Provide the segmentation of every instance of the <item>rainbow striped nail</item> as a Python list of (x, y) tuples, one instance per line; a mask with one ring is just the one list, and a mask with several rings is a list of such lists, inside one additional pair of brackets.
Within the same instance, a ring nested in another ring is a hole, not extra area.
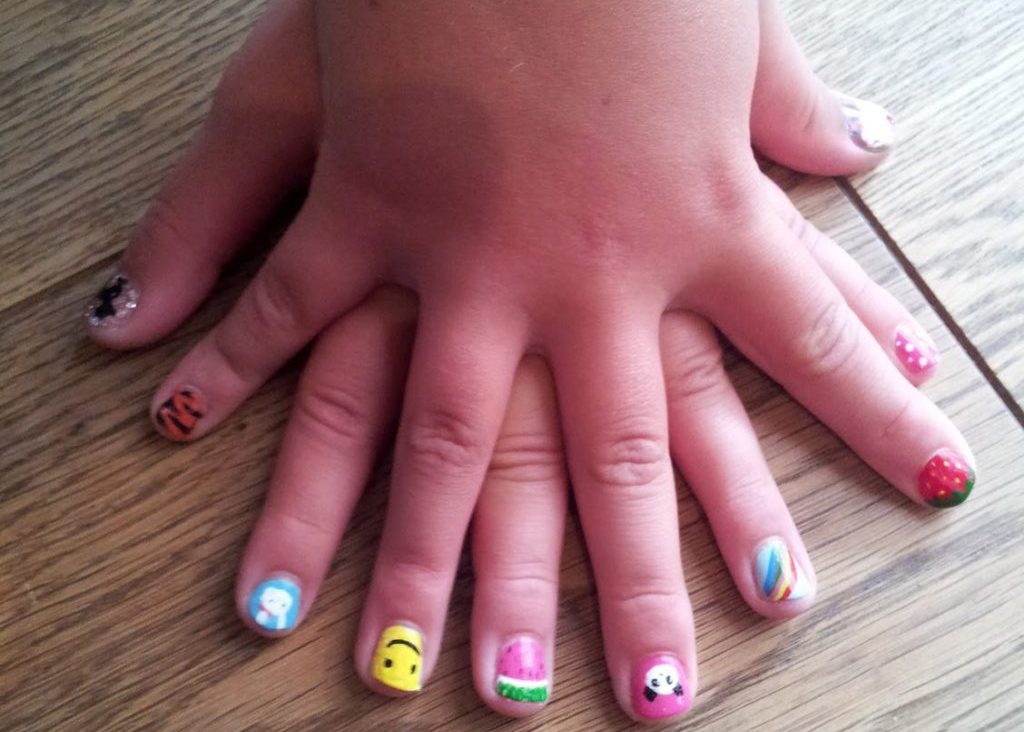
[(808, 595), (809, 587), (801, 571), (784, 542), (778, 538), (772, 538), (763, 544), (756, 556), (756, 575), (758, 588), (765, 598), (774, 602), (802, 599)]

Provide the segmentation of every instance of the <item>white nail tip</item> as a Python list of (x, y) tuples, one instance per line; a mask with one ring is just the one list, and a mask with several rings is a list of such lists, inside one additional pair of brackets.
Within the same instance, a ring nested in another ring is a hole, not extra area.
[(882, 107), (871, 102), (840, 95), (841, 108), (844, 115), (848, 133), (852, 141), (860, 147), (870, 152), (882, 152), (891, 148), (895, 141), (895, 122), (892, 116)]

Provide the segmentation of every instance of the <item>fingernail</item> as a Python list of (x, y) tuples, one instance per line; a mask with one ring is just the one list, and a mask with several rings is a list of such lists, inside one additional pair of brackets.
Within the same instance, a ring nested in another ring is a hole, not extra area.
[(423, 646), (421, 633), (413, 627), (402, 624), (387, 626), (382, 632), (374, 653), (372, 674), (376, 680), (389, 687), (397, 690), (411, 692), (419, 691), (422, 687), (422, 650)]
[(686, 712), (692, 704), (692, 695), (682, 665), (673, 654), (653, 654), (643, 658), (634, 667), (631, 690), (633, 709), (638, 716), (647, 719), (661, 719)]
[(935, 368), (939, 364), (940, 358), (938, 350), (927, 336), (905, 326), (899, 326), (896, 331), (894, 349), (898, 360), (910, 374), (919, 375)]
[(756, 576), (758, 589), (765, 598), (774, 602), (789, 600), (797, 600), (806, 597), (809, 591), (808, 583), (784, 541), (778, 538), (772, 538), (765, 542), (758, 551), (756, 558)]
[(157, 410), (155, 417), (158, 426), (167, 437), (176, 441), (184, 441), (188, 439), (199, 421), (205, 414), (205, 401), (197, 390), (191, 387), (182, 387), (174, 392)]
[(941, 449), (926, 463), (919, 476), (919, 491), (924, 501), (929, 505), (936, 508), (951, 508), (964, 502), (974, 487), (976, 475), (974, 470), (966, 460), (953, 450)]
[(509, 641), (501, 648), (498, 660), (495, 688), (499, 696), (518, 702), (543, 703), (547, 701), (549, 693), (549, 684), (544, 659), (544, 649), (538, 640), (529, 636), (519, 636)]
[(885, 109), (874, 103), (839, 94), (840, 103), (845, 120), (848, 135), (855, 144), (867, 151), (877, 153), (883, 152), (891, 148), (895, 141), (895, 120)]
[(273, 632), (284, 632), (292, 630), (296, 624), (300, 608), (301, 590), (295, 582), (286, 577), (274, 577), (259, 584), (250, 596), (248, 604), (248, 612), (251, 619), (260, 627)]
[(92, 327), (110, 327), (121, 323), (129, 317), (135, 310), (138, 304), (138, 292), (126, 276), (118, 274), (111, 278), (89, 304), (86, 314), (87, 323)]

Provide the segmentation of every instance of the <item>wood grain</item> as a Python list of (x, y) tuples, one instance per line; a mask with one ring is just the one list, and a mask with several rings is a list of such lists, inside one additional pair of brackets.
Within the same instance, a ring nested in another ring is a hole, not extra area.
[(1024, 151), (1019, 132), (1024, 111), (1024, 5), (997, 0), (960, 3), (919, 0), (885, 3), (784, 1), (794, 32), (825, 81), (847, 92), (882, 102), (897, 116), (900, 141), (893, 158), (876, 171), (853, 181), (857, 191), (1019, 403), (1024, 404), (1024, 359), (1020, 358), (1024, 332)]
[[(0, 445), (0, 729), (90, 732), (94, 730), (619, 730), (632, 728), (610, 697), (592, 584), (578, 527), (571, 521), (563, 563), (555, 699), (538, 718), (506, 721), (483, 707), (470, 686), (468, 635), (472, 580), (468, 565), (460, 569), (441, 660), (425, 692), (411, 700), (389, 701), (366, 690), (352, 670), (352, 646), (385, 507), (386, 465), (366, 493), (316, 607), (299, 633), (271, 644), (247, 632), (233, 614), (232, 577), (265, 485), (298, 371), (295, 365), (274, 379), (220, 429), (199, 444), (177, 447), (154, 435), (145, 417), (149, 396), (173, 362), (226, 311), (255, 262), (242, 262), (197, 316), (165, 344), (129, 355), (103, 352), (83, 338), (78, 315), (144, 203), (203, 110), (218, 68), (256, 11), (254, 2), (95, 2), (76, 6), (44, 0), (13, 0), (0, 7), (0, 160), (5, 174), (0, 186)], [(678, 730), (1019, 730), (1024, 724), (1021, 608), (1024, 604), (1024, 433), (835, 183), (775, 173), (814, 222), (848, 246), (874, 277), (899, 296), (936, 336), (945, 358), (942, 376), (926, 390), (964, 430), (979, 460), (979, 486), (965, 507), (939, 514), (911, 506), (769, 381), (735, 356), (728, 363), (815, 563), (820, 586), (817, 606), (796, 622), (774, 625), (750, 613), (734, 589), (700, 511), (682, 485), (679, 506), (688, 582), (696, 613), (701, 680), (698, 705)]]

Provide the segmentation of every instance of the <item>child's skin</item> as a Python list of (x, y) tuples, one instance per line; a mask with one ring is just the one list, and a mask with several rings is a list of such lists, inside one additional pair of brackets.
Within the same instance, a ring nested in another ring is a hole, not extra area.
[[(937, 450), (973, 459), (959, 432), (914, 386), (933, 374), (938, 360), (910, 315), (865, 275), (841, 249), (807, 224), (755, 165), (750, 142), (777, 160), (808, 172), (839, 175), (876, 165), (888, 124), (872, 106), (848, 124), (841, 103), (812, 76), (771, 2), (703, 1), (643, 3), (322, 3), (293, 0), (275, 5), (227, 72), (208, 123), (160, 195), (122, 259), (123, 281), (91, 315), (93, 337), (112, 348), (144, 346), (175, 328), (207, 295), (219, 272), (287, 193), (313, 176), (306, 206), (231, 313), (178, 364), (154, 397), (154, 416), (165, 435), (192, 440), (211, 430), (305, 343), (318, 340), (304, 374), (263, 511), (238, 574), (238, 610), (261, 633), (288, 632), (307, 614), (375, 457), (402, 403), (387, 520), (354, 658), (366, 682), (383, 692), (414, 689), (434, 668), (461, 543), (475, 506), (473, 660), (477, 688), (487, 704), (506, 714), (528, 714), (542, 705), (499, 697), (494, 673), (503, 649), (522, 661), (532, 636), (551, 670), (557, 573), (566, 498), (562, 437), (597, 581), (607, 661), (616, 699), (635, 718), (666, 716), (688, 709), (697, 686), (693, 621), (683, 581), (670, 454), (701, 501), (738, 589), (757, 612), (779, 620), (807, 609), (815, 593), (813, 569), (721, 363), (712, 324), (841, 436), (862, 458), (915, 501), (953, 502), (937, 492), (963, 473), (932, 475)], [(515, 694), (537, 686), (512, 677)], [(780, 578), (763, 582), (758, 566)]]

